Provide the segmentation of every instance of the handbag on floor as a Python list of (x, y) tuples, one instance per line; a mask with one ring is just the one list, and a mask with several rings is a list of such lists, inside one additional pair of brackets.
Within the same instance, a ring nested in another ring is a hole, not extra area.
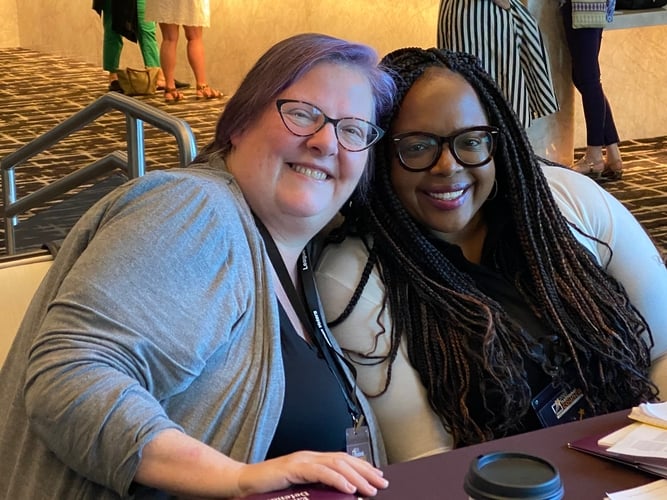
[(124, 94), (129, 96), (140, 95), (149, 95), (154, 94), (156, 90), (159, 72), (159, 68), (155, 67), (138, 69), (128, 67), (117, 71), (118, 81)]
[(667, 5), (667, 0), (616, 0), (616, 10), (628, 10), (645, 9), (660, 8)]

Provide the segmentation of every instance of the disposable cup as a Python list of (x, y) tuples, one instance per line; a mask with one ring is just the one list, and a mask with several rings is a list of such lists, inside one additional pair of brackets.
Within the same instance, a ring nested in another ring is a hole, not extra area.
[(464, 489), (471, 500), (507, 500), (511, 499), (530, 500), (562, 500), (564, 493), (564, 489), (559, 472), (555, 466), (545, 459), (532, 455), (514, 452), (497, 452), (479, 456), (471, 462), (464, 484)]

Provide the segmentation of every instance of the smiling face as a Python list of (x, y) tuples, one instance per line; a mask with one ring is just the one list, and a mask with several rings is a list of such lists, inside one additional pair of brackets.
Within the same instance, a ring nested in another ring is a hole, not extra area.
[[(419, 222), (440, 233), (442, 238), (451, 243), (461, 246), (467, 256), (466, 248), (472, 245), (480, 247), (485, 234), (485, 227), (481, 207), (492, 192), (495, 176), (495, 165), (493, 160), (483, 166), (472, 168), (463, 167), (451, 154), (448, 144), (443, 144), (442, 153), (436, 164), (429, 171), (411, 172), (404, 169), (394, 151), (391, 163), (391, 182), (405, 209)], [(442, 136), (449, 136), (469, 127), (490, 125), (480, 101), (472, 87), (459, 75), (445, 68), (434, 67), (429, 69), (413, 85), (407, 94), (392, 124), (391, 136), (412, 132), (425, 132)]]
[[(329, 221), (353, 192), (364, 171), (369, 151), (349, 152), (338, 144), (333, 124), (327, 124), (311, 137), (299, 137), (291, 133), (282, 122), (276, 103), (272, 102), (249, 128), (232, 137), (232, 150), (226, 159), (229, 170), (233, 173), (252, 209), (275, 237), (281, 235), (311, 237)], [(291, 99), (311, 103), (331, 118), (354, 117), (374, 122), (374, 99), (367, 77), (358, 69), (352, 66), (330, 63), (320, 63), (279, 95), (277, 99)]]

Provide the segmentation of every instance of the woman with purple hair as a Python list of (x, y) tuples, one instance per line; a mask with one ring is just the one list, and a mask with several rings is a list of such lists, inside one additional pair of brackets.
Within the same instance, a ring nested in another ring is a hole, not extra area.
[(373, 414), (324, 324), (309, 262), (309, 244), (357, 188), (366, 173), (370, 148), (384, 133), (375, 120), (391, 103), (395, 84), (378, 66), (377, 54), (370, 47), (319, 34), (302, 34), (273, 45), (255, 64), (221, 115), (214, 140), (188, 169), (157, 170), (123, 185), (95, 205), (71, 231), (32, 302), (2, 370), (0, 459), (6, 467), (0, 477), (0, 498), (65, 498), (94, 499), (190, 497), (205, 498), (237, 497), (285, 488), (293, 484), (321, 482), (349, 494), (371, 496), (388, 484), (377, 467), (386, 460)]

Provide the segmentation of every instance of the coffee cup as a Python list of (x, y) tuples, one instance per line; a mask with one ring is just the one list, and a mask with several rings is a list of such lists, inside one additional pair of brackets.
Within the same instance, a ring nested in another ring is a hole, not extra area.
[(548, 461), (536, 456), (517, 452), (496, 452), (479, 456), (471, 462), (468, 472), (465, 478), (464, 489), (471, 500), (561, 500), (564, 494), (564, 490), (560, 475), (556, 467)]

